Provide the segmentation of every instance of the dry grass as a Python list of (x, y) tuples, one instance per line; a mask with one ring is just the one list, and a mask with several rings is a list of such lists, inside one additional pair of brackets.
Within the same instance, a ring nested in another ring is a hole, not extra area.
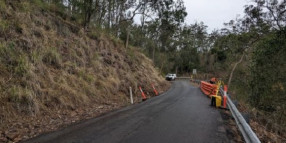
[(238, 107), (241, 112), (249, 114), (251, 118), (250, 123), (250, 125), (253, 130), (257, 135), (259, 139), (263, 142), (274, 142), (281, 143), (286, 141), (286, 136), (284, 126), (283, 126), (279, 123), (278, 125), (277, 120), (277, 113), (267, 114), (263, 112), (259, 111), (252, 107), (242, 101), (241, 100)]
[[(40, 11), (34, 6), (27, 2), (22, 2), (15, 4), (16, 10), (13, 10), (9, 5), (0, 15), (0, 33), (6, 33), (0, 36), (0, 110), (0, 132), (6, 130), (5, 134), (9, 134), (10, 126), (12, 123), (19, 122), (19, 118), (27, 118), (28, 123), (31, 118), (35, 119), (43, 119), (48, 117), (46, 116), (57, 115), (62, 116), (62, 112), (73, 112), (87, 108), (96, 108), (101, 105), (108, 105), (115, 108), (124, 105), (128, 105), (128, 90), (131, 86), (135, 95), (135, 100), (140, 101), (140, 95), (137, 89), (139, 85), (144, 87), (149, 96), (153, 96), (151, 86), (152, 82), (162, 92), (168, 85), (153, 66), (152, 62), (135, 48), (125, 49), (123, 43), (115, 38), (110, 38), (104, 34), (86, 33), (81, 30), (75, 30), (80, 28), (61, 18), (54, 15), (47, 11)], [(9, 19), (5, 19), (6, 14), (10, 15)], [(0, 1), (0, 8), (5, 4)], [(15, 26), (7, 26), (8, 22)]]

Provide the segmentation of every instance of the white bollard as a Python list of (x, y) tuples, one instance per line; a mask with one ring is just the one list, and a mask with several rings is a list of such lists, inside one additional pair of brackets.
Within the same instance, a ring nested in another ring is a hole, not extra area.
[(133, 103), (133, 98), (132, 91), (132, 87), (129, 87), (130, 91), (130, 99), (132, 105)]

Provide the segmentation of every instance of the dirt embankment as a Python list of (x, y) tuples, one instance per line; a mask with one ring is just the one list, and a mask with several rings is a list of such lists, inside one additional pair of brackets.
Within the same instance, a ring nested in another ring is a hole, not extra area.
[(169, 88), (169, 84), (164, 80), (160, 74), (154, 67), (152, 61), (142, 54), (135, 47), (124, 48), (123, 42), (117, 39), (98, 32), (86, 32), (81, 28), (47, 10), (36, 7), (25, 1), (12, 3), (4, 2), (0, 2), (0, 103), (0, 142), (15, 142), (29, 138), (40, 134), (44, 132), (51, 131), (75, 122), (97, 116), (105, 112), (116, 109), (129, 104), (129, 87), (132, 87), (136, 102), (142, 101), (138, 89), (138, 85), (142, 87), (149, 97), (154, 96), (151, 84), (154, 84), (160, 93)]

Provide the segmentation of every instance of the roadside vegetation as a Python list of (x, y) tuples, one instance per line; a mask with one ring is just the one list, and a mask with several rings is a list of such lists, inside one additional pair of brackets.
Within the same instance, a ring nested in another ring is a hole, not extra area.
[(17, 142), (34, 136), (44, 132), (51, 131), (69, 124), (97, 116), (104, 112), (110, 111), (130, 104), (129, 95), (129, 87), (132, 87), (135, 102), (141, 102), (140, 92), (138, 90), (138, 86), (142, 86), (147, 96), (150, 97), (155, 96), (151, 85), (154, 84), (157, 89), (160, 93), (168, 89), (169, 85), (154, 66), (151, 60), (141, 53), (139, 49), (132, 46), (125, 47), (124, 42), (118, 38), (100, 29), (86, 29), (78, 22), (72, 21), (78, 19), (66, 14), (64, 9), (56, 4), (38, 0), (24, 0), (18, 1), (0, 0), (0, 115), (0, 142)]
[[(285, 142), (286, 116), (285, 108), (286, 98), (286, 94), (285, 90), (286, 84), (286, 77), (285, 73), (286, 65), (286, 50), (285, 39), (286, 33), (285, 24), (285, 5), (286, 5), (285, 1), (270, 1), (258, 0), (245, 7), (245, 15), (237, 20), (233, 20), (226, 24), (227, 29), (223, 29), (224, 33), (217, 39), (211, 52), (221, 59), (215, 63), (218, 70), (226, 71), (224, 74), (227, 83), (227, 80), (233, 95), (231, 95), (242, 103), (244, 112), (250, 113), (252, 118), (259, 123), (250, 123), (256, 126), (255, 130), (263, 141), (278, 142)], [(229, 75), (233, 71), (233, 79), (229, 79)], [(238, 65), (234, 71), (233, 69), (236, 63)], [(270, 131), (270, 133), (264, 133), (266, 131)]]
[[(152, 90), (148, 85), (154, 83), (162, 90), (168, 87), (161, 76), (169, 72), (188, 75), (195, 69), (203, 76), (197, 77), (202, 79), (214, 76), (221, 78), (229, 85), (232, 98), (240, 101), (241, 109), (249, 113), (256, 122), (250, 125), (260, 126), (255, 129), (261, 139), (272, 142), (278, 142), (285, 139), (286, 121), (286, 96), (285, 92), (286, 84), (286, 77), (285, 73), (286, 65), (286, 31), (285, 27), (286, 17), (285, 1), (255, 0), (245, 7), (245, 14), (225, 24), (225, 28), (207, 32), (207, 26), (202, 22), (191, 24), (186, 24), (185, 19), (187, 15), (183, 0), (160, 0), (154, 1), (144, 0), (138, 1), (132, 0), (25, 0), (18, 1), (0, 0), (0, 103), (1, 107), (0, 118), (0, 123), (12, 123), (14, 117), (21, 115), (35, 116), (52, 114), (57, 111), (59, 115), (62, 110), (72, 111), (95, 104), (101, 105), (128, 104), (128, 87), (132, 86), (136, 95), (140, 84), (152, 96)], [(10, 124), (1, 124), (1, 128), (8, 128)]]

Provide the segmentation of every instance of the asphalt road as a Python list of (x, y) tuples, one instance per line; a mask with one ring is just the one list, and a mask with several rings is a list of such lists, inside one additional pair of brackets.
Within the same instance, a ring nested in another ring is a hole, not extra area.
[(172, 85), (171, 89), (162, 95), (152, 98), (142, 103), (130, 106), (117, 111), (112, 112), (103, 116), (79, 123), (58, 131), (42, 135), (25, 142), (29, 143), (81, 143), (160, 143), (216, 143), (229, 142), (226, 133), (220, 113), (218, 110), (210, 106), (210, 99), (201, 93), (199, 88), (191, 86), (189, 82), (185, 81), (175, 81)]

